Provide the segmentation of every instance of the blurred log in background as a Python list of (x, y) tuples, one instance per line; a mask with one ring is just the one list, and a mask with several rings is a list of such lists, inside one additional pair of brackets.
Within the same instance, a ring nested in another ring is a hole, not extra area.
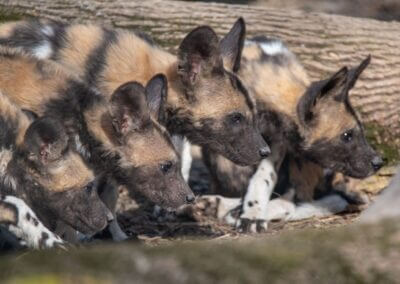
[(273, 8), (295, 10), (300, 10), (308, 12), (314, 12), (343, 15), (355, 17), (372, 18), (385, 21), (391, 21), (393, 20), (400, 21), (400, 2), (397, 0), (382, 0), (378, 1), (374, 0), (334, 0), (336, 1), (328, 0), (184, 0), (182, 1), (195, 2), (215, 2), (233, 4), (245, 4), (257, 6), (263, 6)]

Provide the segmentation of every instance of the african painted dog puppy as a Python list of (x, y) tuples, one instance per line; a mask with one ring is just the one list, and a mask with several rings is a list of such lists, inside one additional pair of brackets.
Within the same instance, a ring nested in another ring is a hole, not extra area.
[(163, 207), (174, 208), (194, 200), (194, 196), (180, 173), (180, 160), (167, 132), (157, 121), (163, 116), (163, 104), (167, 96), (167, 82), (165, 76), (157, 75), (152, 78), (145, 88), (140, 83), (130, 82), (121, 85), (113, 93), (109, 101), (93, 89), (89, 88), (54, 62), (37, 59), (15, 49), (3, 48), (0, 51), (0, 90), (22, 108), (40, 115), (48, 115), (59, 118), (62, 122), (72, 143), (98, 175), (104, 175), (99, 180), (99, 191), (109, 207), (113, 210), (116, 200), (116, 184), (125, 185), (132, 194), (140, 194)]
[(40, 249), (58, 247), (63, 247), (64, 241), (58, 236), (52, 232), (41, 223), (36, 215), (28, 205), (21, 199), (11, 195), (0, 197), (0, 226), (4, 226), (9, 231), (16, 237), (18, 242), (29, 248)]
[[(360, 65), (354, 68), (344, 67), (327, 79), (310, 83), (307, 74), (296, 58), (280, 40), (257, 37), (247, 43), (244, 49), (241, 68), (238, 74), (256, 97), (259, 124), (263, 135), (271, 147), (273, 155), (261, 162), (255, 174), (252, 169), (239, 167), (208, 149), (203, 152), (215, 183), (215, 192), (233, 196), (248, 189), (243, 201), (241, 225), (243, 229), (255, 230), (265, 219), (268, 214), (268, 201), (277, 182), (277, 173), (286, 154), (288, 160), (291, 185), (295, 188), (298, 200), (310, 201), (314, 195), (314, 191), (323, 176), (323, 168), (341, 172), (352, 177), (363, 178), (373, 174), (382, 166), (382, 160), (366, 141), (362, 126), (349, 101), (349, 93), (360, 75), (370, 62), (370, 57), (362, 61)], [(332, 201), (337, 202), (337, 197)]]
[[(112, 214), (103, 203), (96, 191), (95, 178), (93, 171), (88, 168), (78, 153), (70, 148), (63, 125), (58, 120), (48, 117), (41, 117), (31, 123), (27, 116), (5, 96), (0, 93), (0, 187), (2, 196), (12, 195), (23, 200), (29, 207), (33, 209), (40, 220), (51, 230), (55, 230), (59, 222), (65, 223), (76, 230), (89, 235), (103, 230), (112, 218)], [(25, 224), (25, 220), (39, 227), (39, 223), (25, 215), (23, 219), (19, 219), (11, 225), (23, 230), (31, 228), (31, 224)]]
[(109, 97), (118, 86), (125, 82), (134, 80), (144, 84), (157, 73), (165, 73), (169, 83), (169, 93), (163, 115), (166, 127), (172, 135), (186, 136), (191, 143), (206, 146), (236, 163), (242, 165), (256, 164), (271, 152), (255, 125), (255, 107), (254, 102), (234, 72), (239, 69), (245, 34), (245, 22), (240, 18), (227, 35), (221, 41), (211, 28), (207, 26), (198, 27), (189, 33), (180, 44), (177, 57), (162, 50), (141, 36), (126, 30), (110, 30), (97, 25), (66, 25), (51, 21), (36, 21), (8, 23), (0, 28), (0, 44), (20, 48), (37, 57), (55, 60), (71, 70), (89, 85), (98, 89)]

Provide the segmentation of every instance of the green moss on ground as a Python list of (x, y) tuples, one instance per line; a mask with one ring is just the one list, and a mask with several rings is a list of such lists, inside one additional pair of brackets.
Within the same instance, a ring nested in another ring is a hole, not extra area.
[(385, 128), (374, 123), (367, 123), (363, 126), (365, 127), (365, 132), (367, 139), (376, 150), (382, 155), (386, 163), (392, 166), (400, 161), (400, 155), (399, 139), (395, 137), (390, 133), (388, 129)]
[(15, 21), (23, 19), (24, 17), (22, 14), (14, 11), (3, 8), (0, 8), (0, 23), (8, 22), (11, 21)]

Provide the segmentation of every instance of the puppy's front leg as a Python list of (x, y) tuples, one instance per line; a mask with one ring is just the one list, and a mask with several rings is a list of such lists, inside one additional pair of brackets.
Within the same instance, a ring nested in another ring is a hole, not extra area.
[(268, 158), (261, 161), (255, 173), (250, 180), (247, 190), (242, 203), (242, 212), (237, 223), (237, 228), (242, 232), (261, 232), (267, 230), (267, 209), (270, 198), (277, 181), (277, 176), (272, 159)]

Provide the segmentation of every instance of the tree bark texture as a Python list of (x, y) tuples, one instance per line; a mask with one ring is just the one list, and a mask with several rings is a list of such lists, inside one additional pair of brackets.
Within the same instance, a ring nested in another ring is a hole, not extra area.
[(312, 79), (318, 79), (337, 70), (344, 65), (354, 65), (370, 53), (373, 57), (371, 65), (365, 72), (351, 94), (351, 99), (361, 115), (363, 122), (372, 123), (375, 136), (379, 133), (378, 142), (386, 141), (394, 145), (400, 145), (400, 97), (398, 93), (400, 89), (400, 22), (386, 22), (333, 15), (310, 13), (291, 10), (279, 10), (263, 7), (253, 7), (242, 5), (203, 3), (157, 0), (136, 1), (132, 0), (117, 0), (113, 1), (99, 0), (0, 0), (0, 9), (4, 12), (18, 13), (24, 16), (42, 17), (72, 22), (98, 22), (117, 27), (139, 29), (150, 34), (163, 46), (174, 51), (181, 40), (190, 30), (199, 25), (210, 25), (221, 35), (227, 32), (237, 17), (242, 16), (246, 20), (248, 35), (267, 35), (283, 39), (302, 61)]

